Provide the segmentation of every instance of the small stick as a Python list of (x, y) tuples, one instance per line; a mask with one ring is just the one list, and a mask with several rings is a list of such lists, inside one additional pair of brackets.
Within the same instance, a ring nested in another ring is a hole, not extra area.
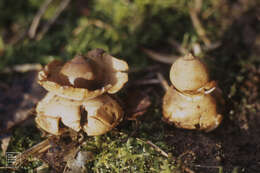
[(38, 27), (40, 21), (43, 15), (47, 9), (49, 5), (52, 1), (53, 0), (45, 0), (45, 1), (41, 6), (35, 17), (34, 17), (28, 32), (29, 39), (30, 37), (31, 39), (35, 37), (35, 34)]
[(0, 73), (10, 73), (15, 72), (24, 73), (30, 71), (38, 71), (42, 69), (42, 65), (37, 63), (33, 64), (19, 64), (12, 67), (7, 67), (3, 69)]
[(221, 166), (215, 166), (201, 165), (194, 165), (194, 167), (207, 168), (211, 168), (218, 169), (223, 167)]
[(135, 138), (138, 140), (151, 146), (152, 147), (162, 155), (168, 158), (170, 156), (168, 154), (156, 145), (150, 141), (148, 140), (149, 141), (145, 141), (139, 138)]
[(132, 83), (132, 85), (147, 85), (158, 84), (162, 83), (157, 79), (149, 79), (145, 80), (137, 80)]
[(171, 45), (175, 48), (176, 48), (176, 49), (180, 54), (184, 55), (189, 53), (189, 51), (180, 45), (177, 41), (173, 39), (170, 39), (168, 40)]
[(178, 58), (178, 56), (172, 55), (166, 55), (154, 52), (154, 51), (147, 49), (143, 48), (142, 50), (152, 59), (158, 61), (162, 63), (171, 64)]
[(42, 38), (49, 29), (55, 22), (60, 15), (69, 4), (69, 2), (72, 0), (63, 0), (59, 6), (59, 7), (56, 11), (55, 16), (54, 14), (53, 18), (51, 18), (43, 28), (42, 30), (36, 37), (37, 40), (41, 40)]
[[(194, 9), (190, 8), (190, 12), (189, 10), (191, 20), (192, 20), (193, 25), (197, 33), (201, 38), (204, 43), (207, 47), (211, 45), (211, 41), (207, 38), (205, 29), (203, 27), (199, 19), (198, 14), (199, 10), (198, 12), (199, 9), (195, 10), (197, 9)], [(199, 0), (195, 1), (198, 2), (199, 2)]]
[(184, 155), (190, 154), (194, 156), (195, 154), (193, 151), (189, 150), (184, 152), (178, 156), (178, 159), (182, 159), (182, 157), (186, 156)]
[(25, 151), (19, 155), (17, 157), (14, 163), (14, 165), (19, 166), (17, 165), (21, 165), (24, 161), (25, 160), (30, 156), (37, 153), (38, 154), (40, 154), (44, 152), (50, 148), (51, 146), (50, 140), (52, 137), (51, 135), (49, 138), (37, 144)]
[(88, 26), (92, 25), (99, 28), (108, 30), (112, 29), (112, 26), (106, 23), (101, 20), (96, 20), (88, 19), (88, 20), (87, 24), (86, 24), (82, 26), (80, 26), (74, 29), (73, 32), (74, 35), (78, 35), (81, 31), (82, 33), (82, 30)]
[[(139, 138), (134, 138), (137, 140), (147, 144), (154, 148), (154, 149), (164, 156), (168, 158), (170, 156), (168, 154), (156, 145), (150, 141), (149, 140), (147, 141), (143, 140)], [(114, 131), (117, 133), (121, 135), (127, 135), (127, 136), (129, 135), (123, 132), (118, 131)]]
[(167, 91), (169, 88), (170, 87), (168, 83), (165, 79), (161, 73), (157, 73), (157, 77), (165, 91)]
[(185, 167), (184, 170), (188, 173), (196, 173), (194, 171), (187, 167)]
[(203, 4), (203, 0), (195, 0), (194, 8), (193, 9), (197, 12), (195, 13), (199, 13), (201, 10)]
[(2, 169), (9, 169), (13, 171), (16, 171), (18, 169), (11, 167), (0, 167), (0, 171)]
[(155, 150), (159, 152), (164, 156), (168, 158), (169, 157), (167, 153), (160, 148), (150, 141), (146, 141), (146, 143), (150, 145), (154, 148), (155, 148)]

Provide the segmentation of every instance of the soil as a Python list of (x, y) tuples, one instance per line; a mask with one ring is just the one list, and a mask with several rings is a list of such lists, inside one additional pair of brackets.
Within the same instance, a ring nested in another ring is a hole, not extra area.
[[(163, 123), (164, 132), (164, 140), (171, 149), (166, 152), (172, 153), (175, 158), (181, 161), (184, 173), (191, 170), (195, 172), (221, 172), (222, 168), (224, 172), (231, 172), (236, 170), (238, 172), (260, 172), (260, 118), (260, 112), (259, 91), (260, 87), (259, 83), (260, 79), (260, 64), (251, 64), (250, 66), (246, 66), (242, 73), (239, 74), (245, 76), (242, 81), (237, 82), (237, 92), (230, 98), (225, 97), (225, 108), (223, 121), (219, 127), (212, 132), (208, 133), (197, 131), (187, 130), (175, 128), (174, 126)], [(147, 91), (143, 98), (146, 99), (138, 101), (134, 99), (133, 103), (139, 107), (130, 109), (135, 112), (139, 109), (142, 111), (133, 118), (143, 115), (143, 123), (150, 123), (145, 120), (147, 116), (146, 110), (149, 105), (151, 110), (155, 107), (160, 108), (162, 98), (164, 93), (162, 88), (160, 86), (150, 85), (151, 86), (133, 88), (125, 91), (130, 92), (135, 92), (138, 88), (142, 91), (146, 90)], [(147, 101), (147, 94), (155, 98), (152, 105), (150, 106), (150, 100)], [(35, 92), (42, 94), (42, 90), (37, 90), (34, 92), (29, 92), (36, 96)], [(19, 78), (19, 80), (12, 80), (15, 81), (20, 81), (22, 87), (21, 81), (27, 81), (27, 79)], [(35, 77), (35, 73), (33, 73), (32, 78), (29, 74), (28, 80)], [(166, 74), (166, 67), (161, 72)], [(135, 95), (140, 96), (143, 94), (141, 93), (136, 93)], [(140, 131), (136, 131), (136, 136), (138, 136)], [(121, 128), (124, 128), (124, 122)], [(37, 96), (36, 101), (39, 99)], [(134, 95), (133, 93), (129, 95)], [(130, 98), (129, 96), (125, 97)]]
[(247, 67), (243, 74), (245, 78), (237, 88), (237, 92), (235, 96), (230, 99), (226, 98), (225, 110), (223, 122), (216, 130), (210, 133), (206, 133), (195, 131), (190, 131), (169, 127), (169, 132), (166, 136), (166, 141), (168, 141), (168, 145), (173, 146), (174, 150), (171, 151), (174, 155), (179, 157), (185, 165), (196, 172), (219, 172), (220, 168), (225, 172), (231, 172), (237, 170), (237, 172), (260, 172), (260, 137), (259, 139), (260, 131), (260, 104), (259, 91), (260, 87), (259, 83), (260, 79), (260, 68), (259, 64), (255, 64)]

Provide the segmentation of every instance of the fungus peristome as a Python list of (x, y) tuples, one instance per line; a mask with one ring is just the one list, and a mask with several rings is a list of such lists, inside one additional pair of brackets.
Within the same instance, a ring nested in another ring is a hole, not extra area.
[(102, 68), (97, 66), (95, 62), (93, 60), (84, 58), (83, 56), (76, 56), (76, 57), (69, 61), (64, 64), (60, 71), (60, 75), (62, 75), (66, 76), (69, 81), (69, 83), (77, 88), (83, 88), (83, 87), (92, 89), (95, 85), (95, 84), (98, 85), (98, 81), (102, 81), (102, 74), (104, 74), (104, 72)]
[(209, 78), (208, 71), (205, 65), (191, 54), (189, 54), (185, 56), (176, 60), (171, 67), (170, 72), (170, 79), (175, 88), (181, 91), (195, 91), (200, 88), (202, 87), (209, 82)]

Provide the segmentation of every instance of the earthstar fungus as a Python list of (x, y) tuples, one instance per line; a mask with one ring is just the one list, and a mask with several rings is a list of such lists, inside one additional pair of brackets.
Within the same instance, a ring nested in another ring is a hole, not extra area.
[[(36, 122), (42, 129), (52, 134), (57, 135), (62, 134), (65, 128), (70, 128), (78, 132), (82, 130), (90, 136), (100, 135), (109, 131), (117, 125), (122, 119), (124, 113), (117, 101), (105, 93), (113, 94), (120, 90), (128, 80), (128, 74), (125, 72), (128, 70), (128, 66), (126, 62), (111, 56), (100, 49), (96, 49), (87, 53), (86, 57), (84, 56), (77, 56), (71, 60), (65, 63), (61, 61), (55, 60), (46, 65), (44, 69), (39, 72), (38, 79), (39, 84), (49, 91), (45, 97), (39, 102), (36, 108), (37, 115)], [(65, 127), (61, 127), (62, 123)]]
[(191, 129), (195, 129), (202, 130), (208, 132), (213, 130), (218, 127), (222, 119), (222, 115), (218, 113), (218, 109), (216, 100), (212, 93), (215, 89), (216, 85), (215, 81), (210, 81), (208, 71), (206, 67), (201, 61), (190, 54), (187, 55), (176, 60), (173, 64), (170, 71), (170, 79), (173, 85), (168, 89), (163, 99), (163, 118), (166, 122), (171, 123), (180, 128)]

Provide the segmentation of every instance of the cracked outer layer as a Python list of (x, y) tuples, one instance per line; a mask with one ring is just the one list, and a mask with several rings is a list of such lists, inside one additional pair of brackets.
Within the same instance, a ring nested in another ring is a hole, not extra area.
[(202, 130), (208, 132), (218, 127), (222, 120), (222, 115), (218, 114), (215, 99), (210, 94), (204, 95), (195, 95), (185, 96), (178, 92), (171, 86), (166, 93), (163, 99), (163, 113), (164, 117), (163, 118), (166, 122), (170, 123), (174, 123), (177, 127), (181, 128), (190, 129), (195, 129)]
[(78, 132), (82, 129), (90, 136), (101, 135), (109, 131), (117, 125), (122, 120), (123, 116), (123, 111), (119, 104), (113, 99), (107, 95), (103, 95), (93, 99), (82, 101), (73, 100), (64, 98), (59, 96), (52, 93), (48, 93), (38, 104), (36, 108), (37, 115), (36, 119), (36, 123), (44, 130), (50, 133), (55, 135), (59, 135), (62, 133), (63, 129), (60, 128), (60, 124), (62, 123), (67, 127), (72, 129)]

